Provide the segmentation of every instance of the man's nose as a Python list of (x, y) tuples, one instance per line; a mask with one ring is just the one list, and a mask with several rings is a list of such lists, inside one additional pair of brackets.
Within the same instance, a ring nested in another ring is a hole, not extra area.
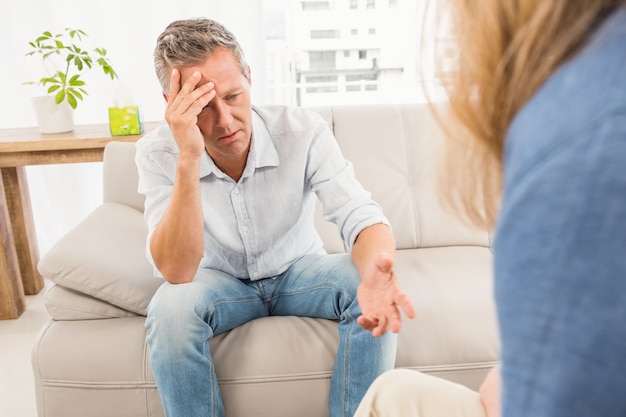
[(231, 110), (228, 106), (223, 103), (220, 103), (215, 106), (216, 123), (219, 127), (224, 128), (228, 128), (233, 119), (232, 115)]

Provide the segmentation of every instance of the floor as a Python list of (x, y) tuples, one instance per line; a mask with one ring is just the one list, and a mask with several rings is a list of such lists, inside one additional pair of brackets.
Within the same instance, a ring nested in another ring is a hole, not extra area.
[(49, 318), (48, 314), (43, 304), (43, 296), (49, 285), (44, 288), (38, 295), (27, 296), (27, 309), (19, 318), (12, 320), (0, 320), (0, 417), (37, 417), (31, 361), (30, 357), (33, 344), (40, 329)]

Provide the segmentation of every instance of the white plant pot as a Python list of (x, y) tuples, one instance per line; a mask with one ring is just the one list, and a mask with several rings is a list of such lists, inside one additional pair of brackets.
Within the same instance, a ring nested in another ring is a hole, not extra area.
[(45, 134), (54, 133), (59, 133), (72, 131), (74, 126), (73, 119), (73, 110), (66, 100), (56, 105), (54, 96), (40, 96), (38, 97), (33, 97), (32, 100), (36, 116), (41, 133)]

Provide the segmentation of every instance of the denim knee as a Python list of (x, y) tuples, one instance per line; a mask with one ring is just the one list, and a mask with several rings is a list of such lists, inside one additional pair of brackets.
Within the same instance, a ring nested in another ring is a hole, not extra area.
[[(201, 328), (203, 333), (209, 330), (205, 319), (206, 311), (209, 307), (205, 305), (206, 301), (201, 295), (202, 291), (197, 283), (176, 284), (164, 283), (156, 292), (147, 309), (146, 327), (148, 331), (148, 343), (152, 346), (162, 339), (168, 342), (160, 344), (159, 349), (176, 349), (177, 345), (186, 344), (190, 337), (195, 337)], [(182, 343), (174, 343), (177, 341)]]

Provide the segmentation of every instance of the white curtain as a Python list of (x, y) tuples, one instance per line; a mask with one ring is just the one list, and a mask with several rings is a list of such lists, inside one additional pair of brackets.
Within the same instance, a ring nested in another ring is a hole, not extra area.
[[(0, 75), (3, 85), (3, 93), (0, 102), (0, 129), (37, 126), (30, 98), (43, 93), (34, 86), (26, 86), (21, 83), (41, 78), (41, 65), (36, 58), (25, 57), (29, 42), (46, 30), (57, 33), (67, 27), (84, 30), (89, 36), (89, 42), (107, 49), (109, 58), (120, 78), (117, 83), (94, 72), (87, 75), (88, 95), (75, 112), (75, 124), (109, 123), (107, 109), (114, 104), (116, 91), (120, 86), (130, 91), (146, 122), (163, 120), (164, 103), (152, 64), (152, 54), (156, 38), (169, 22), (177, 19), (203, 16), (217, 20), (226, 25), (237, 36), (245, 52), (253, 73), (253, 101), (260, 104), (264, 102), (265, 71), (262, 0), (111, 0), (100, 2), (92, 2), (81, 0), (2, 0), (0, 11), (0, 48), (2, 52)], [(29, 166), (27, 172), (33, 213), (40, 254), (44, 254), (53, 244), (101, 203), (102, 184), (101, 163), (85, 163), (81, 164)]]

